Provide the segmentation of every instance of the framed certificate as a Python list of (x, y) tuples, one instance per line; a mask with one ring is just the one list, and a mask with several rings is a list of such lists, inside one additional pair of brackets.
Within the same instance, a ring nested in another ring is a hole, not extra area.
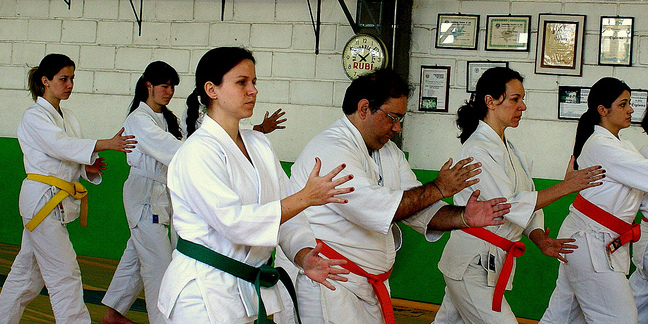
[(531, 16), (503, 16), (489, 15), (487, 17), (485, 50), (502, 51), (529, 51), (529, 40)]
[(469, 49), (473, 50), (477, 48), (477, 41), (479, 26), (479, 15), (444, 14), (439, 14), (437, 22), (436, 48)]
[[(558, 119), (568, 119), (577, 120), (588, 110), (587, 101), (591, 87), (569, 86), (559, 86), (559, 100)], [(646, 111), (648, 104), (648, 90), (635, 89), (631, 90), (630, 103), (634, 111), (631, 118), (631, 122), (636, 124), (640, 123)]]
[(421, 77), (420, 92), (419, 111), (448, 112), (449, 81), (450, 77), (450, 67), (434, 66), (421, 66)]
[(584, 39), (585, 15), (567, 15), (539, 14), (538, 37), (538, 43), (536, 55), (535, 73), (540, 74), (548, 74), (582, 76), (583, 37)]
[(477, 82), (483, 73), (487, 70), (494, 67), (508, 67), (508, 62), (502, 61), (467, 61), (467, 71), (466, 92), (472, 92), (476, 91), (476, 86)]
[(599, 65), (610, 65), (631, 66), (633, 42), (633, 32), (634, 18), (630, 17), (601, 17), (601, 28), (599, 48)]

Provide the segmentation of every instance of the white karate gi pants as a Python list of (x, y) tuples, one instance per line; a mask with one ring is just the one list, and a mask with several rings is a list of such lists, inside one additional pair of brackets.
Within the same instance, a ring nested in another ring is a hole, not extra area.
[(152, 214), (145, 209), (148, 215), (141, 218), (136, 227), (131, 228), (131, 236), (108, 289), (102, 301), (103, 304), (116, 310), (122, 314), (126, 314), (141, 292), (143, 287), (145, 294), (145, 299), (149, 322), (153, 324), (164, 323), (164, 317), (157, 307), (158, 298), (161, 282), (167, 267), (171, 261), (173, 248), (169, 239), (169, 233), (167, 225), (152, 222)]
[[(45, 285), (48, 290), (49, 296), (56, 322), (68, 324), (79, 323), (90, 323), (91, 321), (87, 308), (83, 300), (83, 291), (80, 270), (72, 244), (65, 225), (50, 214), (33, 231), (23, 230), (21, 249), (16, 257), (0, 294), (0, 324), (19, 323), (25, 308), (40, 292)], [(23, 218), (23, 225), (30, 220)]]
[(448, 277), (444, 276), (446, 284), (445, 294), (440, 308), (435, 317), (434, 324), (481, 323), (504, 324), (518, 324), (517, 320), (508, 303), (505, 298), (502, 299), (501, 312), (492, 311), (492, 303), (495, 286), (488, 286), (487, 272), (479, 262), (480, 257), (476, 256), (471, 262), (464, 273), (463, 280), (454, 280)]
[[(638, 268), (631, 276), (629, 280), (630, 284), (638, 311), (638, 322), (644, 324), (648, 324), (648, 277), (641, 271)], [(645, 267), (648, 263), (648, 254), (644, 254), (643, 257), (644, 269), (648, 269)]]
[(299, 305), (300, 317), (303, 324), (356, 323), (367, 323), (378, 324), (385, 323), (379, 303), (371, 304), (361, 299), (351, 291), (334, 280), (328, 280), (336, 288), (335, 292), (318, 283), (313, 281), (304, 274), (300, 273), (297, 278), (298, 301)]
[(623, 272), (608, 271), (596, 272), (592, 264), (593, 259), (586, 235), (574, 235), (571, 237), (577, 240), (574, 244), (580, 247), (567, 256), (568, 263), (560, 263), (558, 278), (547, 309), (539, 323), (562, 323), (566, 324), (587, 323), (619, 323), (630, 324), (637, 323), (637, 310), (629, 282)]

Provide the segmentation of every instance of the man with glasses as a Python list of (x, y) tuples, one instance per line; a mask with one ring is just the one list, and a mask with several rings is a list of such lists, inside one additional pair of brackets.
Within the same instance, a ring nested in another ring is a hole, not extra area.
[(344, 267), (351, 271), (346, 282), (331, 281), (337, 290), (321, 289), (301, 273), (297, 278), (297, 290), (302, 323), (394, 323), (387, 281), (395, 259), (395, 253), (401, 242), (401, 232), (395, 222), (402, 221), (424, 235), (431, 242), (439, 239), (445, 230), (468, 227), (479, 227), (502, 224), (498, 218), (507, 213), (510, 207), (503, 198), (477, 202), (478, 191), (464, 207), (446, 205), (441, 200), (478, 181), (475, 177), (481, 172), (479, 163), (470, 164), (471, 158), (460, 161), (453, 167), (451, 159), (443, 165), (437, 179), (424, 185), (417, 180), (402, 152), (390, 139), (401, 130), (401, 122), (405, 116), (410, 87), (399, 75), (390, 70), (380, 70), (354, 80), (346, 92), (342, 107), (345, 115), (311, 140), (293, 166), (291, 180), (297, 187), (303, 187), (315, 162), (315, 156), (322, 159), (321, 172), (327, 172), (343, 162), (347, 167), (340, 173), (354, 174), (349, 183), (356, 191), (343, 195), (348, 203), (312, 207), (304, 211), (319, 242), (323, 244), (322, 254), (329, 258), (346, 258), (348, 263)]

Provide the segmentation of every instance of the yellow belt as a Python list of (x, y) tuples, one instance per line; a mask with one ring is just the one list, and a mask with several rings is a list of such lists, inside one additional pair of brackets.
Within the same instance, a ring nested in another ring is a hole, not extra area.
[(70, 196), (76, 199), (81, 199), (80, 223), (82, 227), (87, 227), (87, 209), (88, 205), (86, 188), (79, 182), (69, 182), (53, 176), (48, 176), (36, 174), (28, 174), (27, 179), (40, 182), (54, 186), (61, 190), (50, 199), (26, 225), (27, 230), (33, 231), (47, 216), (64, 198)]

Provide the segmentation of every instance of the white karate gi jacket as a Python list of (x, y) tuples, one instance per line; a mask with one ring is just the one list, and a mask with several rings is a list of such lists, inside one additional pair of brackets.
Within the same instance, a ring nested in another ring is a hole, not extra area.
[[(301, 214), (280, 225), (281, 213), (280, 199), (288, 195), (288, 180), (267, 138), (259, 132), (241, 129), (240, 133), (252, 162), (247, 159), (222, 127), (211, 118), (205, 118), (201, 126), (180, 148), (169, 166), (168, 182), (174, 213), (174, 226), (179, 236), (186, 240), (205, 246), (224, 255), (257, 267), (266, 263), (278, 243), (291, 260), (303, 248), (315, 246), (314, 236)], [(213, 267), (174, 251), (173, 259), (163, 278), (158, 305), (163, 314), (168, 317), (171, 312), (180, 293), (187, 283), (193, 280), (201, 287), (205, 304), (211, 323), (238, 323), (254, 321), (257, 313), (257, 298), (253, 284), (237, 278)], [(270, 288), (261, 288), (263, 299), (268, 315), (282, 310), (282, 306), (279, 295), (280, 283)]]
[[(581, 153), (577, 160), (579, 168), (585, 168), (595, 165), (601, 165), (606, 171), (606, 177), (602, 179), (602, 185), (582, 190), (580, 194), (587, 200), (613, 215), (628, 223), (633, 222), (642, 202), (646, 197), (645, 193), (648, 189), (648, 159), (641, 155), (630, 141), (619, 139), (603, 127), (596, 125), (594, 132), (585, 143)], [(623, 246), (613, 253), (608, 255), (606, 251), (607, 244), (620, 235), (601, 225), (570, 206), (570, 213), (564, 221), (558, 234), (558, 238), (568, 238), (577, 233), (581, 233), (585, 235), (591, 251), (600, 251), (591, 255), (593, 268), (598, 272), (607, 271), (622, 272), (628, 274), (630, 264), (629, 243)], [(604, 233), (603, 238), (596, 233)], [(642, 212), (646, 211), (645, 207)]]
[[(313, 138), (304, 149), (291, 170), (291, 180), (296, 189), (304, 186), (315, 163), (315, 156), (322, 160), (321, 176), (343, 163), (347, 166), (337, 177), (351, 174), (355, 177), (341, 186), (356, 188), (353, 192), (339, 196), (348, 200), (347, 204), (330, 204), (310, 207), (304, 211), (316, 238), (320, 239), (332, 248), (371, 274), (381, 274), (390, 270), (394, 264), (396, 251), (401, 245), (401, 231), (392, 221), (401, 200), (404, 191), (421, 185), (412, 171), (403, 153), (393, 142), (389, 141), (378, 151), (380, 165), (372, 158), (360, 132), (345, 115), (324, 131)], [(444, 232), (427, 229), (427, 225), (438, 210), (448, 204), (439, 201), (402, 222), (426, 236), (427, 241), (437, 241)], [(365, 301), (380, 307), (372, 287), (365, 278), (350, 274), (347, 282), (337, 282)]]
[(169, 225), (169, 218), (172, 212), (170, 200), (166, 185), (167, 166), (182, 143), (167, 131), (168, 127), (162, 113), (155, 113), (145, 102), (140, 102), (139, 107), (128, 115), (124, 123), (124, 134), (136, 135), (137, 145), (127, 156), (127, 163), (131, 166), (129, 177), (124, 183), (123, 198), (128, 223), (131, 228), (135, 227), (141, 218), (144, 208), (150, 208), (153, 215), (158, 215), (159, 224)]
[[(639, 241), (634, 243), (633, 248), (633, 252), (632, 261), (635, 265), (639, 273), (644, 279), (648, 279), (648, 274), (646, 274), (646, 270), (644, 267), (644, 260), (645, 256), (648, 252), (648, 222), (644, 221), (641, 221), (641, 237)], [(648, 218), (648, 202), (645, 197), (641, 205), (639, 210), (640, 210), (644, 218)], [(641, 148), (640, 153), (646, 158), (648, 158), (648, 145)]]
[[(526, 236), (535, 229), (543, 229), (544, 221), (544, 215), (542, 210), (534, 211), (537, 199), (537, 194), (531, 176), (532, 161), (526, 154), (516, 148), (510, 141), (506, 140), (506, 145), (495, 131), (486, 122), (480, 121), (476, 130), (464, 143), (456, 161), (469, 157), (474, 157), (474, 162), (482, 162), (482, 171), (479, 175), (479, 182), (461, 191), (454, 196), (454, 204), (465, 206), (471, 194), (476, 190), (480, 190), (479, 200), (487, 200), (504, 196), (511, 205), (510, 212), (504, 216), (505, 224), (485, 227), (488, 230), (511, 241), (519, 241), (523, 232)], [(463, 280), (463, 276), (469, 264), (476, 256), (480, 256), (482, 265), (488, 272), (488, 286), (495, 286), (507, 253), (496, 246), (470, 234), (458, 230), (452, 232), (442, 254), (438, 267), (445, 276), (455, 280)], [(515, 263), (506, 288), (511, 290), (515, 271)], [(494, 260), (494, 267), (488, 267), (490, 257), (492, 266)]]
[[(102, 175), (96, 174), (86, 174), (85, 165), (92, 165), (98, 157), (98, 153), (93, 153), (96, 140), (82, 139), (79, 124), (76, 117), (71, 111), (61, 108), (62, 117), (46, 99), (38, 97), (36, 103), (25, 111), (23, 118), (18, 127), (17, 135), (24, 157), (25, 172), (56, 177), (69, 182), (78, 182), (82, 178), (94, 184), (100, 184)], [(31, 219), (60, 189), (54, 186), (32, 180), (24, 179), (22, 185), (19, 198), (20, 215), (26, 219)], [(53, 211), (54, 215), (61, 223), (69, 223), (79, 217), (80, 207), (80, 201), (71, 197), (67, 197), (62, 200), (63, 210), (57, 206)]]

